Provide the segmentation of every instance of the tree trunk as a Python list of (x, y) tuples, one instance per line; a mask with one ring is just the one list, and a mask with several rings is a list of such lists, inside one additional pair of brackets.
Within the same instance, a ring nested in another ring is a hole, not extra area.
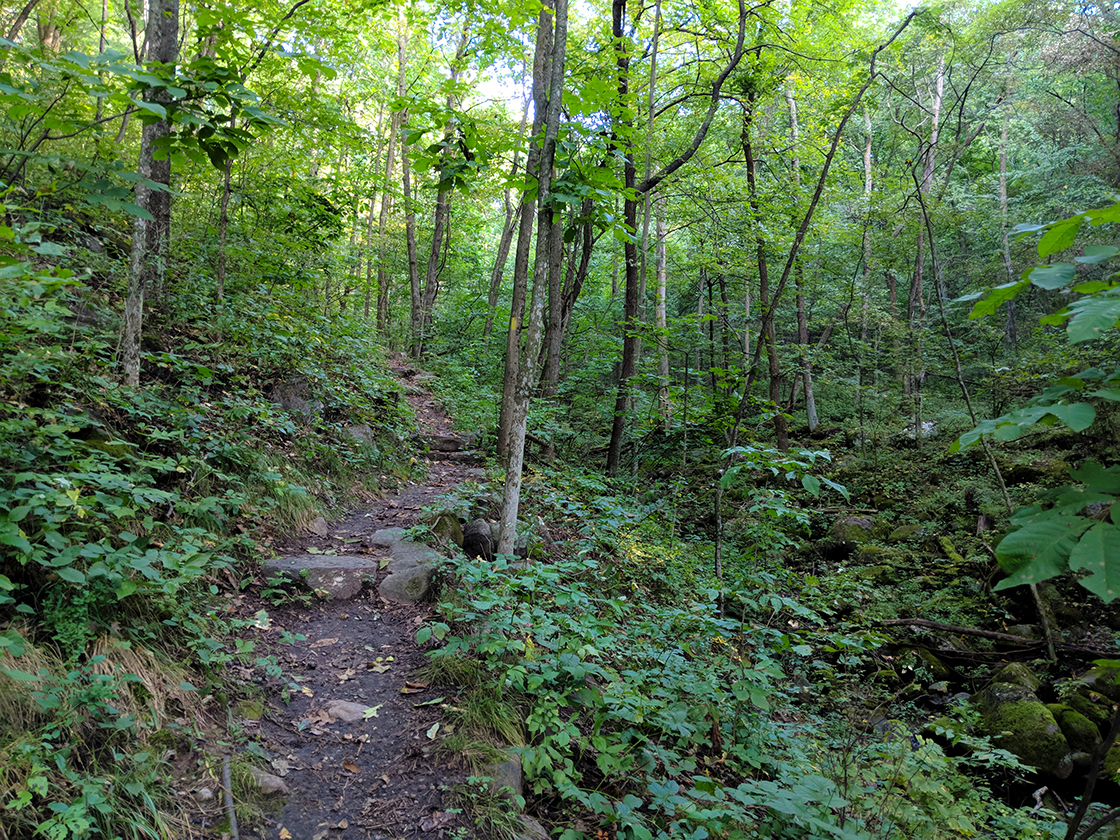
[[(170, 159), (155, 162), (153, 152), (156, 142), (168, 132), (168, 123), (162, 120), (143, 127), (138, 168), (142, 178), (164, 185), (165, 191), (155, 191), (139, 181), (136, 188), (136, 205), (152, 215), (152, 222), (139, 217), (135, 218), (129, 265), (129, 278), (125, 309), (125, 322), (122, 340), (122, 362), (127, 383), (134, 387), (139, 386), (140, 352), (144, 302), (147, 290), (162, 290), (170, 228)], [(148, 59), (163, 66), (148, 68), (163, 75), (173, 75), (178, 46), (178, 0), (152, 0), (149, 17)], [(146, 90), (144, 94), (146, 100), (166, 104), (171, 101), (163, 89), (157, 91)]]
[(667, 260), (665, 234), (665, 225), (663, 213), (659, 212), (656, 219), (656, 270), (657, 288), (655, 302), (655, 312), (659, 351), (659, 389), (658, 396), (659, 416), (662, 430), (666, 430), (670, 427), (672, 416), (672, 407), (670, 399), (669, 384), (670, 365), (667, 320)]
[[(420, 299), (420, 312), (412, 317), (413, 331), (411, 349), (412, 357), (418, 359), (422, 354), (426, 337), (432, 320), (440, 286), (441, 252), (445, 244), (445, 236), (450, 237), (449, 225), (451, 192), (452, 186), (437, 187), (437, 197), (434, 210), (432, 239), (422, 293)], [(469, 25), (465, 25), (461, 35), (459, 45), (450, 67), (449, 90), (444, 103), (448, 112), (452, 111), (457, 101), (453, 91), (460, 75), (463, 61), (469, 41)], [(440, 162), (446, 164), (449, 157), (452, 138), (452, 128), (450, 122), (444, 128), (444, 144)]]
[[(405, 207), (405, 221), (407, 256), (410, 286), (410, 312), (413, 318), (418, 318), (421, 311), (421, 293), (418, 264), (415, 227), (415, 210), (412, 200), (410, 167), (406, 148), (402, 145), (401, 155), (402, 165), (402, 184)], [(419, 331), (419, 325), (412, 321), (413, 334)]]
[[(512, 554), (515, 545), (528, 410), (537, 372), (535, 365), (543, 341), (545, 300), (551, 258), (550, 249), (553, 243), (554, 209), (551, 200), (551, 178), (561, 113), (567, 34), (567, 0), (544, 0), (538, 25), (537, 47), (539, 60), (534, 61), (534, 100), (545, 99), (547, 84), (547, 100), (543, 113), (543, 136), (539, 144), (537, 236), (532, 288), (524, 351), (517, 373), (517, 381), (513, 395), (504, 492), (500, 516), (500, 531), (497, 548), (498, 554)], [(531, 214), (523, 207), (523, 218)], [(541, 96), (537, 97), (538, 79)]]
[[(504, 192), (504, 201), (505, 217), (497, 253), (491, 275), (488, 299), (488, 310), (483, 332), (483, 340), (488, 339), (493, 329), (493, 323), (505, 268), (514, 234), (517, 230), (521, 203), (514, 203), (512, 199), (512, 191), (508, 186)], [(514, 179), (520, 166), (520, 148), (528, 122), (529, 107), (533, 99), (529, 95), (525, 100), (514, 157), (509, 176), (510, 182)]]
[(220, 202), (219, 225), (219, 240), (216, 276), (217, 296), (219, 303), (225, 300), (225, 282), (227, 258), (228, 207), (231, 194), (231, 180), (232, 158), (228, 158), (226, 162), (223, 174), (223, 188)]
[[(1002, 116), (999, 163), (999, 192), (1001, 219), (1002, 249), (1003, 259), (1009, 282), (1016, 281), (1010, 250), (1008, 227), (1008, 203), (1007, 180), (1009, 107), (1005, 106)], [(1008, 303), (1008, 309), (1005, 323), (1004, 346), (1006, 350), (1012, 351), (1016, 348), (1017, 342), (1015, 312), (1015, 300), (1011, 299)]]
[[(805, 394), (807, 420), (810, 432), (815, 431), (818, 425), (818, 418), (812, 380), (812, 364), (810, 352), (804, 289), (804, 267), (802, 259), (798, 259), (795, 266), (796, 309), (799, 336), (801, 376)], [(798, 155), (799, 139), (799, 128), (796, 104), (792, 88), (788, 87), (784, 91), (789, 114), (792, 152), (791, 167), (795, 190), (799, 199), (801, 192), (800, 160)]]
[[(391, 278), (386, 262), (388, 217), (392, 203), (389, 187), (393, 182), (397, 141), (407, 111), (403, 109), (393, 113), (390, 122), (390, 132), (385, 167), (385, 178), (378, 220), (378, 281), (376, 322), (378, 331), (385, 340), (390, 335), (390, 313), (389, 309)], [(406, 91), (406, 81), (408, 28), (403, 5), (398, 12), (397, 50), (398, 68), (396, 92), (398, 99), (402, 99)]]
[(767, 258), (764, 240), (761, 230), (759, 204), (757, 194), (757, 163), (751, 139), (751, 130), (753, 126), (755, 97), (751, 91), (743, 108), (741, 142), (745, 159), (753, 226), (756, 230), (755, 243), (759, 280), (759, 304), (763, 313), (760, 341), (766, 354), (769, 387), (768, 395), (775, 413), (773, 419), (777, 447), (784, 452), (788, 447), (788, 429), (786, 419), (781, 410), (781, 379), (780, 362), (777, 351), (774, 313), (777, 303), (777, 296), (771, 297)]
[[(709, 107), (689, 146), (664, 168), (637, 184), (631, 137), (633, 133), (629, 111), (629, 55), (623, 29), (626, 12), (626, 0), (612, 0), (612, 30), (615, 43), (618, 80), (618, 100), (622, 115), (619, 119), (626, 139), (620, 141), (618, 131), (614, 132), (615, 148), (624, 150), (623, 156), (625, 197), (623, 219), (632, 231), (637, 230), (637, 196), (650, 191), (690, 160), (703, 142), (711, 126), (720, 102), (722, 86), (742, 58), (748, 12), (744, 0), (738, 3), (738, 33), (736, 47), (728, 62), (714, 82), (709, 97)], [(617, 471), (621, 453), (623, 435), (633, 376), (636, 370), (638, 340), (639, 276), (636, 245), (629, 238), (624, 245), (624, 271), (625, 277), (623, 354), (606, 467), (611, 475)]]

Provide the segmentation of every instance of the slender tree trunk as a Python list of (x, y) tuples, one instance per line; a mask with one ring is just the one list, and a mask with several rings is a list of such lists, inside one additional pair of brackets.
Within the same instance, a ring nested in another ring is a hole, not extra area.
[[(416, 237), (415, 210), (412, 200), (410, 167), (406, 148), (402, 145), (402, 184), (405, 207), (405, 221), (407, 256), (410, 285), (410, 313), (414, 319), (419, 317), (421, 310), (421, 292), (417, 254)], [(412, 326), (413, 334), (419, 331), (419, 326), (414, 320)]]
[[(1009, 282), (1016, 281), (1010, 250), (1008, 227), (1008, 192), (1007, 188), (1008, 134), (1010, 111), (1009, 107), (1004, 107), (1002, 116), (999, 161), (999, 194), (1001, 218), (1002, 250), (1003, 259)], [(1015, 300), (1011, 299), (1008, 303), (1004, 337), (1004, 346), (1006, 350), (1013, 351), (1017, 345), (1015, 310)]]
[[(411, 349), (412, 358), (420, 358), (432, 318), (440, 286), (441, 252), (445, 244), (444, 237), (450, 235), (449, 227), (451, 190), (449, 186), (437, 188), (437, 197), (434, 211), (432, 240), (420, 303), (421, 311), (412, 317), (413, 331)], [(465, 25), (460, 38), (458, 49), (451, 63), (448, 93), (445, 102), (448, 113), (456, 106), (457, 100), (453, 91), (461, 73), (463, 61), (469, 41), (469, 25)], [(449, 159), (452, 136), (452, 128), (450, 123), (444, 128), (444, 145), (440, 160), (445, 163)]]
[[(801, 376), (805, 391), (805, 396), (807, 420), (810, 432), (815, 431), (819, 424), (812, 379), (812, 363), (809, 346), (809, 339), (804, 288), (804, 262), (799, 258), (795, 265), (796, 308), (800, 348), (800, 358)], [(799, 140), (799, 127), (796, 103), (792, 88), (786, 87), (785, 98), (789, 112), (792, 153), (791, 168), (796, 192), (800, 199), (801, 189), (800, 159), (798, 154)]]
[(515, 545), (527, 420), (530, 398), (537, 379), (535, 361), (539, 355), (543, 339), (546, 290), (552, 258), (549, 248), (553, 245), (554, 209), (551, 200), (551, 180), (561, 112), (567, 36), (567, 0), (545, 0), (539, 20), (538, 49), (547, 48), (547, 58), (542, 62), (541, 89), (547, 83), (547, 102), (544, 114), (544, 132), (540, 145), (538, 185), (537, 237), (532, 286), (524, 352), (518, 371), (517, 384), (514, 390), (504, 493), (500, 515), (500, 531), (497, 550), (500, 554), (512, 554)]
[[(122, 340), (122, 363), (127, 383), (134, 387), (139, 386), (140, 352), (144, 301), (148, 289), (162, 289), (170, 227), (170, 191), (157, 192), (139, 181), (136, 188), (136, 205), (152, 215), (152, 222), (139, 217), (135, 218), (129, 266), (129, 278), (125, 309), (125, 322)], [(149, 16), (149, 60), (161, 64), (156, 70), (162, 74), (173, 74), (178, 45), (178, 0), (152, 0)], [(144, 126), (138, 168), (142, 178), (167, 186), (170, 182), (170, 161), (155, 161), (153, 151), (158, 140), (168, 132), (168, 122), (161, 121)], [(166, 104), (170, 101), (161, 88), (159, 92), (145, 91), (144, 96), (151, 101)]]
[[(659, 42), (661, 26), (661, 0), (655, 0), (654, 29), (651, 48), (647, 106), (646, 137), (646, 149), (643, 179), (649, 179), (652, 174), (652, 154), (655, 143), (653, 134), (656, 99)], [(653, 190), (647, 190), (643, 195), (642, 224), (642, 233), (640, 251), (639, 292), (638, 296), (639, 302), (638, 321), (645, 323), (645, 304), (647, 293), (647, 269), (649, 261), (649, 239)], [(639, 335), (635, 352), (635, 368), (641, 364), (642, 341)]]
[(672, 416), (672, 405), (670, 399), (669, 385), (670, 367), (667, 319), (667, 260), (664, 217), (662, 212), (658, 212), (656, 220), (656, 250), (655, 254), (657, 286), (655, 309), (659, 350), (659, 390), (658, 394), (659, 416), (662, 430), (666, 430), (670, 427)]
[(217, 290), (217, 297), (220, 303), (225, 299), (225, 281), (227, 261), (228, 208), (231, 195), (231, 180), (232, 158), (226, 160), (223, 176), (223, 187), (220, 204), (219, 223), (219, 240), (216, 276)]
[[(630, 57), (623, 26), (626, 16), (626, 0), (612, 0), (612, 31), (615, 43), (618, 101), (622, 116), (618, 120), (624, 131), (614, 131), (615, 148), (623, 151), (624, 186), (626, 193), (622, 218), (631, 231), (637, 230), (637, 197), (656, 188), (658, 184), (687, 163), (701, 146), (711, 126), (720, 102), (722, 86), (742, 59), (748, 13), (744, 0), (738, 0), (738, 32), (735, 50), (712, 86), (709, 96), (709, 107), (689, 146), (662, 169), (637, 184), (632, 142), (632, 121), (629, 99), (629, 69)], [(637, 361), (640, 276), (635, 243), (629, 238), (624, 244), (623, 266), (625, 278), (623, 355), (606, 465), (608, 473), (615, 474), (619, 463), (628, 405)]]
[(773, 313), (777, 303), (776, 295), (772, 301), (767, 258), (761, 227), (759, 204), (757, 194), (757, 163), (751, 139), (751, 131), (753, 126), (755, 99), (752, 91), (747, 97), (742, 119), (741, 142), (745, 158), (749, 192), (749, 202), (752, 213), (752, 223), (756, 231), (755, 243), (759, 280), (759, 304), (764, 314), (760, 339), (768, 361), (769, 398), (775, 412), (773, 420), (777, 447), (784, 452), (788, 448), (788, 427), (780, 406), (781, 396), (781, 377), (780, 364), (776, 344), (776, 331)]
[[(483, 340), (488, 339), (493, 329), (493, 323), (505, 268), (514, 235), (517, 230), (521, 203), (513, 201), (511, 188), (507, 187), (504, 192), (504, 201), (505, 217), (496, 257), (491, 276), (488, 299), (488, 310), (483, 332)], [(521, 145), (528, 122), (529, 107), (532, 102), (531, 94), (525, 99), (515, 152), (509, 176), (510, 182), (514, 179), (520, 166)]]
[[(407, 112), (403, 109), (392, 113), (385, 167), (385, 187), (382, 192), (378, 223), (377, 313), (376, 320), (377, 328), (383, 339), (388, 339), (390, 332), (390, 297), (391, 275), (387, 266), (387, 225), (392, 201), (388, 186), (393, 183), (398, 136)], [(406, 81), (408, 28), (404, 6), (398, 12), (397, 50), (398, 68), (396, 92), (398, 99), (402, 99), (406, 91)]]

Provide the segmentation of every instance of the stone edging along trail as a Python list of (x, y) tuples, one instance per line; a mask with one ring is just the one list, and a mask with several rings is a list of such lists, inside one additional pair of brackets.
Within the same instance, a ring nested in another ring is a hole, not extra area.
[[(268, 774), (255, 773), (257, 785), (283, 799), (282, 809), (266, 818), (262, 836), (275, 840), (380, 840), (447, 837), (456, 829), (469, 838), (473, 833), (460, 814), (450, 812), (449, 787), (462, 780), (462, 772), (437, 753), (443, 689), (426, 685), (419, 675), (427, 660), (414, 644), (415, 633), (431, 611), (423, 601), (436, 555), (426, 546), (404, 539), (403, 531), (416, 523), (421, 509), (468, 478), (484, 476), (465, 447), (474, 441), (453, 434), (445, 410), (416, 383), (420, 372), (399, 365), (392, 370), (405, 383), (406, 397), (415, 410), (429, 455), (429, 478), (421, 485), (404, 487), (395, 495), (358, 508), (337, 523), (313, 522), (314, 533), (287, 541), (289, 552), (266, 563), (261, 572), (266, 582), (280, 574), (301, 578), (320, 595), (305, 604), (293, 599), (278, 606), (264, 604), (271, 621), (257, 639), (257, 653), (275, 654), (284, 672), (280, 684), (290, 686), (286, 705), (278, 689), (258, 719), (252, 718), (252, 704), (238, 704), (232, 711), (272, 763)], [(307, 638), (292, 645), (279, 643), (284, 631)], [(249, 706), (249, 715), (237, 714), (241, 706)]]

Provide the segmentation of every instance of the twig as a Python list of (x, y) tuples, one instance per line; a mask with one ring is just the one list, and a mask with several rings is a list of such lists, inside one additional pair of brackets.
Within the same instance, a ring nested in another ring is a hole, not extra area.
[(231, 788), (231, 779), (230, 760), (228, 756), (223, 759), (222, 777), (223, 793), (223, 799), (229, 822), (229, 832), (232, 840), (239, 840), (239, 836)]

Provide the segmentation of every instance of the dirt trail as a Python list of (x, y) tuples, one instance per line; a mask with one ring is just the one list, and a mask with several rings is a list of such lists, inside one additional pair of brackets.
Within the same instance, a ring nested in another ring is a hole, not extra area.
[[(268, 652), (277, 657), (284, 673), (262, 719), (245, 721), (251, 736), (270, 754), (274, 774), (281, 775), (288, 792), (281, 812), (265, 826), (264, 837), (297, 840), (388, 840), (411, 838), (438, 840), (463, 823), (460, 815), (448, 814), (448, 787), (462, 780), (459, 771), (436, 753), (438, 735), (431, 728), (440, 721), (439, 699), (450, 691), (426, 684), (419, 673), (427, 661), (414, 644), (415, 632), (430, 612), (431, 606), (391, 604), (380, 599), (376, 585), (366, 583), (355, 599), (266, 606), (273, 628), (265, 634)], [(352, 555), (381, 553), (369, 538), (381, 528), (414, 526), (422, 508), (480, 471), (464, 451), (429, 454), (429, 477), (419, 485), (403, 487), (394, 495), (356, 509), (330, 526), (328, 535), (295, 537), (280, 548), (282, 554), (329, 553)], [(393, 369), (401, 380), (424, 435), (455, 437), (444, 408), (422, 386), (424, 375), (398, 359)], [(307, 637), (294, 646), (278, 643), (283, 631)], [(297, 683), (286, 706), (282, 701), (282, 685)], [(380, 568), (377, 583), (388, 573)]]

